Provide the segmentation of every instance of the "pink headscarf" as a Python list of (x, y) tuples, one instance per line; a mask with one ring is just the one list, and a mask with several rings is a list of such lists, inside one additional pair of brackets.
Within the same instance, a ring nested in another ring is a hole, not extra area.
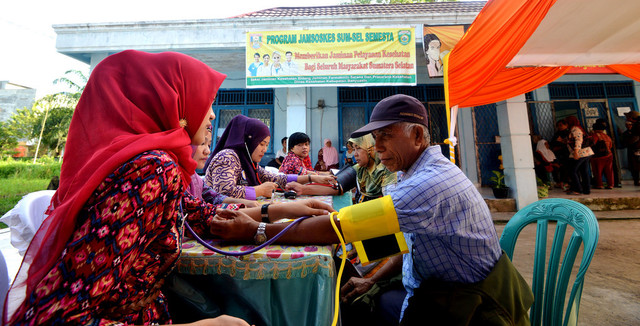
[(323, 154), (323, 159), (327, 167), (328, 166), (338, 164), (339, 160), (338, 153), (335, 147), (327, 146), (327, 142), (328, 143), (332, 141), (328, 138), (324, 140), (324, 145), (326, 145), (322, 148)]

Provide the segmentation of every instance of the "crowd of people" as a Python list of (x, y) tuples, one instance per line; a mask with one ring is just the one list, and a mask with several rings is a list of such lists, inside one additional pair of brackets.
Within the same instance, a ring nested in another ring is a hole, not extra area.
[[(405, 235), (410, 253), (390, 257), (384, 265), (366, 277), (356, 275), (346, 280), (341, 290), (344, 324), (423, 325), (426, 319), (435, 325), (529, 325), (528, 310), (534, 299), (530, 288), (500, 247), (489, 209), (475, 186), (457, 166), (444, 157), (439, 146), (431, 146), (426, 107), (417, 99), (406, 95), (394, 95), (381, 100), (372, 111), (369, 123), (351, 134), (343, 161), (329, 139), (318, 154), (322, 161), (314, 167), (309, 156), (310, 137), (299, 131), (281, 140), (284, 149), (278, 154), (279, 173), (271, 172), (259, 165), (272, 138), (268, 127), (262, 121), (238, 114), (229, 122), (213, 150), (210, 145), (211, 121), (216, 118), (211, 108), (217, 92), (226, 76), (188, 55), (169, 52), (153, 54), (130, 50), (108, 56), (94, 68), (72, 118), (58, 190), (53, 197), (46, 219), (34, 237), (6, 300), (4, 321), (6, 325), (87, 324), (98, 325), (167, 324), (172, 322), (162, 285), (180, 256), (186, 220), (199, 236), (260, 245), (291, 225), (273, 221), (311, 216), (294, 225), (276, 241), (285, 244), (335, 244), (340, 242), (331, 221), (342, 234), (347, 226), (329, 214), (335, 209), (320, 201), (311, 199), (274, 205), (255, 202), (260, 197), (271, 197), (276, 190), (294, 190), (301, 194), (340, 194), (348, 190), (330, 170), (342, 164), (345, 171), (353, 171), (358, 203), (390, 198), (397, 216), (391, 219)], [(612, 140), (597, 126), (595, 135), (589, 135), (572, 116), (558, 123), (558, 132), (551, 141), (538, 144), (537, 158), (545, 171), (569, 186), (568, 192), (589, 193), (588, 166), (591, 161), (608, 179), (609, 154), (595, 157), (599, 141), (611, 151)], [(630, 113), (626, 144), (632, 159), (640, 156), (637, 114)], [(249, 325), (246, 321), (225, 314), (191, 322), (195, 325)], [(375, 289), (369, 310), (353, 312), (352, 302)], [(376, 285), (396, 277), (403, 286), (383, 288)], [(206, 172), (203, 180), (194, 172), (201, 167)], [(587, 146), (588, 137), (597, 141)]]
[[(614, 154), (616, 150), (615, 141), (609, 133), (612, 131), (605, 119), (597, 119), (591, 127), (592, 131), (588, 133), (575, 116), (569, 116), (556, 122), (556, 131), (550, 140), (533, 137), (534, 143), (534, 159), (536, 175), (541, 183), (559, 188), (572, 195), (590, 194), (592, 188), (597, 189), (611, 189), (619, 184), (614, 175)], [(625, 114), (626, 119), (625, 124), (626, 130), (619, 131), (621, 148), (626, 148), (626, 162), (635, 186), (640, 186), (638, 171), (640, 159), (640, 114), (636, 111), (630, 111)]]

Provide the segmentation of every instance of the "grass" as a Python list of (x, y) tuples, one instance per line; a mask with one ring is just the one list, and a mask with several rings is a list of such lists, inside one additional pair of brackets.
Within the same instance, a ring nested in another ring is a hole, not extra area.
[[(29, 178), (4, 178), (0, 180), (0, 216), (4, 215), (5, 213), (13, 208), (23, 196), (31, 192), (41, 190), (45, 190), (50, 182), (50, 178), (35, 178), (37, 179)], [(0, 228), (6, 228), (6, 224), (0, 223)]]

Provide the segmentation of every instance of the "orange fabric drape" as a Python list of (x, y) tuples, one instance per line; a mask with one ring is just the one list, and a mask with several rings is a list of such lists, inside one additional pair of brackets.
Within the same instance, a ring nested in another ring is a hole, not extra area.
[[(447, 71), (448, 95), (448, 103), (449, 107), (456, 105), (463, 107), (468, 106), (493, 103), (499, 99), (503, 100), (527, 92), (523, 89), (536, 89), (530, 85), (541, 86), (561, 76), (561, 69), (544, 69), (540, 73), (533, 68), (522, 70), (505, 68), (536, 29), (556, 0), (518, 0), (500, 1), (490, 0), (481, 11), (465, 35), (449, 54)], [(513, 83), (527, 80), (517, 84)]]
[(626, 65), (608, 65), (607, 67), (617, 72), (618, 73), (635, 80), (639, 82), (640, 82), (640, 64), (628, 64)]
[(469, 107), (478, 106), (501, 101), (529, 92), (548, 84), (565, 74), (571, 67), (523, 67), (519, 68), (504, 68), (500, 71), (480, 89), (469, 98), (460, 104), (461, 107)]

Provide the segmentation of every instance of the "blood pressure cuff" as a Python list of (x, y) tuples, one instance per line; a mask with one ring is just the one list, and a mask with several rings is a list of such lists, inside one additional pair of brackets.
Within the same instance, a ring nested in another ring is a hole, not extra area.
[(357, 174), (355, 169), (352, 166), (346, 165), (335, 174), (338, 184), (341, 189), (341, 193), (343, 193), (350, 190), (356, 186), (357, 178)]
[(408, 253), (408, 247), (403, 234), (400, 230), (398, 219), (391, 196), (388, 195), (381, 198), (342, 208), (337, 214), (345, 241), (353, 243), (358, 253), (359, 258), (363, 265), (367, 265), (368, 263), (398, 254)]

